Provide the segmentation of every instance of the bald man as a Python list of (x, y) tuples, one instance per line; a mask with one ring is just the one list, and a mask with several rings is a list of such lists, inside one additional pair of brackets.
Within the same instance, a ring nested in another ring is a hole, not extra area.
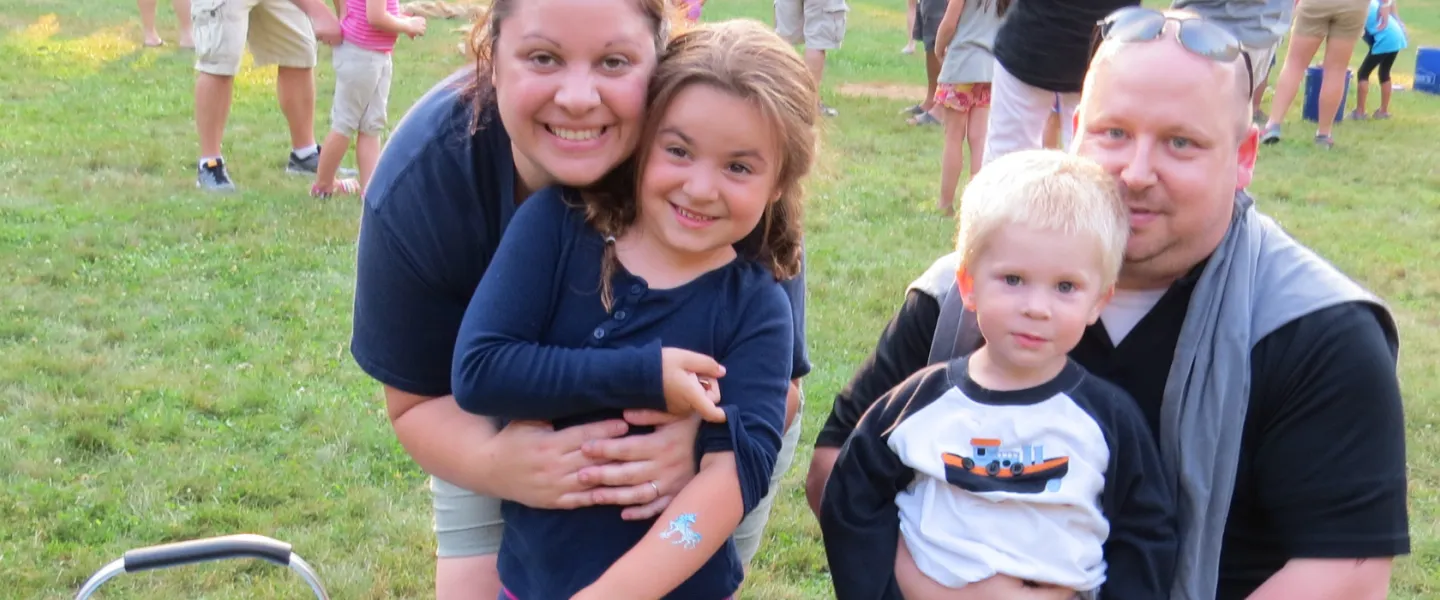
[[(1088, 370), (1124, 388), (1140, 404), (1172, 472), (1155, 474), (1179, 482), (1182, 548), (1171, 598), (1348, 600), (1385, 597), (1394, 557), (1409, 552), (1403, 413), (1396, 368), (1399, 336), (1385, 304), (1275, 226), (1243, 191), (1253, 173), (1258, 133), (1250, 121), (1251, 78), (1232, 35), (1201, 31), (1198, 50), (1181, 45), (1175, 32), (1183, 19), (1206, 23), (1183, 13), (1127, 13), (1128, 27), (1115, 27), (1095, 55), (1077, 112), (1075, 152), (1098, 161), (1119, 180), (1131, 212), (1131, 234), (1115, 297), (1069, 356)], [(941, 258), (914, 283), (872, 352), (840, 394), (816, 442), (806, 493), (817, 514), (825, 483), (848, 435), (866, 410), (892, 388), (928, 365), (967, 353), (953, 323), (936, 331), (953, 287), (954, 253)], [(935, 597), (967, 598), (965, 588)]]

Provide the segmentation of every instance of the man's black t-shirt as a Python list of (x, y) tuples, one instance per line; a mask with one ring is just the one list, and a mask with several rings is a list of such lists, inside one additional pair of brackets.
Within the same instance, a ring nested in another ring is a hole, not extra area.
[(1119, 8), (1140, 5), (1139, 0), (1016, 0), (1009, 8), (994, 42), (994, 55), (1003, 68), (1021, 82), (1047, 91), (1067, 93), (1080, 91), (1088, 66), (1096, 22)]
[[(1242, 437), (1236, 484), (1223, 539), (1217, 599), (1244, 599), (1292, 558), (1354, 558), (1395, 556), (1409, 552), (1403, 409), (1396, 373), (1395, 355), (1373, 311), (1362, 304), (1342, 304), (1301, 317), (1263, 338), (1251, 352), (1252, 389)], [(1089, 328), (1070, 356), (1089, 371), (1122, 387), (1134, 397), (1156, 435), (1164, 386), (1194, 282), (1193, 276), (1175, 285), (1115, 348), (1100, 321)], [(913, 289), (881, 336), (875, 350), (836, 399), (833, 411), (815, 443), (821, 447), (840, 447), (869, 406), (891, 388), (926, 365), (941, 307), (934, 298)]]

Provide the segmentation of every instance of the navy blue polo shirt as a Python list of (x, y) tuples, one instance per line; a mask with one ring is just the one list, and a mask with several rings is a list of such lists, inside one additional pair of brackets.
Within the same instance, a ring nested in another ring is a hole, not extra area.
[[(472, 75), (467, 68), (445, 79), (421, 97), (400, 122), (385, 147), (366, 193), (359, 235), (351, 352), (359, 367), (383, 384), (414, 394), (437, 397), (450, 394), (450, 367), (456, 336), (467, 305), (486, 270), (515, 211), (515, 173), (511, 144), (493, 104), (482, 112), (480, 131), (470, 133), (474, 103), (460, 91)], [(799, 378), (811, 371), (804, 341), (804, 275), (785, 282), (795, 325), (791, 378)]]
[[(586, 221), (576, 193), (556, 186), (539, 191), (519, 208), (466, 313), (455, 351), (452, 389), (457, 402), (468, 412), (505, 419), (552, 420), (557, 428), (618, 416), (625, 408), (665, 409), (660, 357), (662, 346), (680, 348), (712, 356), (726, 368), (719, 384), (727, 423), (701, 425), (695, 453), (734, 452), (744, 512), (749, 512), (767, 492), (781, 443), (793, 341), (790, 302), (770, 271), (758, 262), (741, 257), (677, 287), (658, 289), (619, 266), (611, 281), (614, 303), (608, 312), (600, 297), (605, 241)], [(567, 598), (592, 582), (644, 537), (656, 520), (626, 521), (620, 517), (621, 507), (605, 506), (566, 510), (541, 510), (506, 501), (502, 506), (506, 524), (498, 561), (502, 583), (520, 599)], [(731, 539), (703, 567), (667, 597), (718, 600), (732, 594), (741, 581), (743, 567)]]

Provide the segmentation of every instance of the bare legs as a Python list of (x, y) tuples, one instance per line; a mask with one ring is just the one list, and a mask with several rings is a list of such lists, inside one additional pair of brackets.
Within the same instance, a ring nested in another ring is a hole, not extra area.
[(1273, 95), (1267, 129), (1274, 127), (1282, 123), (1298, 91), (1308, 65), (1313, 58), (1323, 39), (1311, 36), (1293, 35)]
[(938, 208), (946, 215), (954, 215), (954, 201), (960, 176), (965, 167), (965, 148), (969, 147), (969, 176), (973, 178), (978, 172), (983, 161), (983, 153), (987, 131), (989, 108), (975, 107), (966, 112), (941, 107), (944, 114), (945, 139), (942, 155), (941, 184)]
[(1317, 135), (1329, 136), (1332, 131), (1336, 115), (1344, 98), (1344, 80), (1350, 57), (1354, 50), (1357, 39), (1336, 39), (1332, 37), (1327, 39), (1323, 63), (1323, 79), (1318, 100), (1319, 120)]
[[(157, 0), (138, 0), (138, 6), (142, 23), (142, 29), (144, 37), (144, 44), (151, 47), (163, 44), (163, 40), (159, 35), (156, 25)], [(177, 18), (180, 41), (179, 43), (182, 48), (193, 48), (189, 0), (172, 0), (172, 6)]]
[(305, 148), (315, 144), (313, 126), (316, 95), (312, 69), (279, 67), (277, 78), (277, 94), (280, 106), (288, 124), (292, 141), (292, 148), (297, 149)]

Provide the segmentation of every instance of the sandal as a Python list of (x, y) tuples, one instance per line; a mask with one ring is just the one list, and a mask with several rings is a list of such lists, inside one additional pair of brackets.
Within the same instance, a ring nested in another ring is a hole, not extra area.
[(358, 194), (360, 190), (360, 186), (357, 180), (353, 179), (337, 179), (333, 185), (327, 190), (317, 183), (312, 186), (310, 192), (311, 197), (323, 199), (328, 198), (335, 194), (353, 195)]
[(905, 116), (917, 116), (927, 111), (919, 103), (901, 110), (899, 114)]
[(1356, 121), (1362, 121), (1367, 120), (1368, 116), (1364, 111), (1358, 110), (1353, 110), (1348, 116), (1349, 119)]
[(1387, 112), (1379, 110), (1376, 110), (1373, 114), (1371, 118), (1378, 120), (1386, 120), (1391, 118), (1391, 114)]
[(920, 127), (938, 125), (943, 123), (930, 112), (925, 112), (906, 120), (909, 125)]

